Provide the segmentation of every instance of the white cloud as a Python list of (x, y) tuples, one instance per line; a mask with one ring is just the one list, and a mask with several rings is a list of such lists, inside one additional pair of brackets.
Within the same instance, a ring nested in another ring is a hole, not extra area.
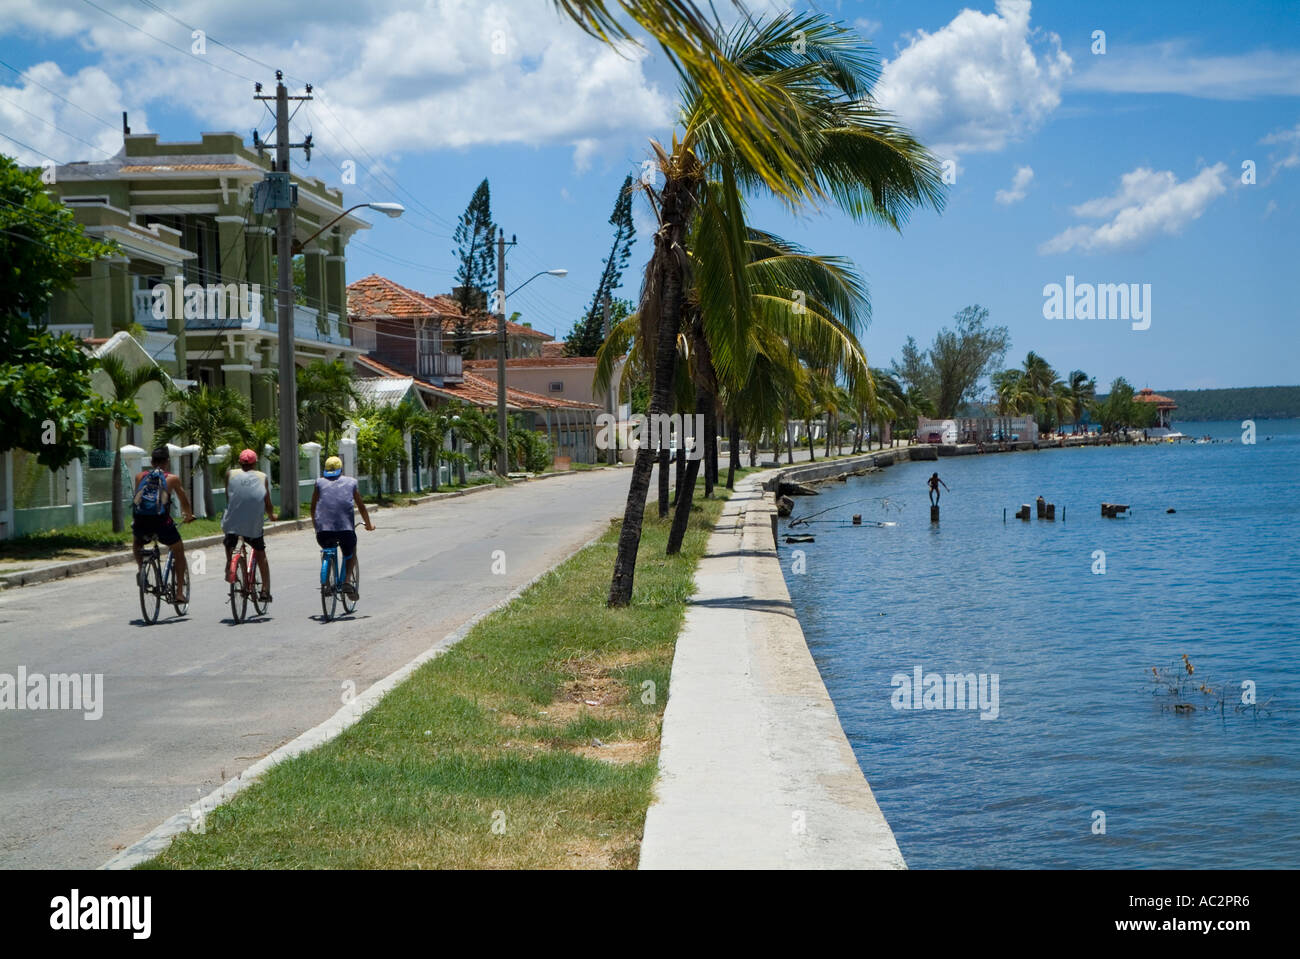
[(1226, 191), (1226, 164), (1219, 163), (1180, 183), (1171, 171), (1154, 171), (1148, 168), (1139, 168), (1123, 175), (1119, 189), (1113, 195), (1087, 201), (1074, 207), (1073, 212), (1078, 216), (1091, 219), (1107, 219), (1103, 224), (1076, 224), (1039, 246), (1039, 253), (1063, 253), (1075, 249), (1087, 252), (1108, 252), (1136, 246), (1161, 234), (1174, 235), (1203, 214), (1213, 200)]
[[(121, 125), (97, 121), (93, 117), (118, 118), (125, 107), (120, 88), (99, 67), (88, 67), (68, 76), (53, 62), (42, 62), (26, 70), (27, 79), (10, 74), (15, 86), (0, 85), (0, 151), (13, 155), (24, 165), (40, 165), (49, 157), (60, 163), (79, 159), (101, 160), (116, 153), (121, 145)], [(142, 112), (132, 116), (132, 123), (146, 119)]]
[[(672, 101), (647, 74), (647, 51), (631, 45), (619, 52), (589, 37), (547, 3), (536, 0), (394, 0), (297, 2), (276, 7), (276, 19), (268, 21), (264, 0), (228, 0), (217, 6), (203, 0), (173, 0), (165, 5), (179, 20), (209, 32), (206, 56), (200, 58), (177, 52), (89, 7), (46, 17), (38, 0), (4, 0), (8, 8), (0, 36), (18, 33), (80, 44), (131, 109), (133, 130), (144, 132), (143, 107), (188, 108), (200, 129), (246, 130), (269, 119), (251, 99), (251, 79), (274, 83), (270, 71), (213, 42), (213, 37), (272, 67), (282, 66), (297, 88), (299, 78), (315, 83), (322, 97), (299, 116), (299, 127), (313, 126), (322, 154), (359, 160), (356, 140), (375, 156), (398, 150), (425, 150), (507, 144), (571, 144), (579, 168), (589, 163), (597, 152), (625, 144), (628, 136), (662, 136), (672, 122)], [(188, 51), (192, 41), (188, 27), (135, 3), (104, 0), (105, 8), (172, 45)], [(97, 113), (119, 111), (120, 105), (103, 103)], [(41, 116), (66, 126), (47, 110)], [(205, 60), (237, 75), (204, 66)]]
[(874, 39), (882, 28), (882, 22), (863, 17), (858, 17), (853, 22), (853, 27), (865, 38), (869, 40)]
[(1010, 188), (1006, 190), (998, 190), (995, 194), (995, 199), (999, 204), (1010, 205), (1023, 200), (1027, 193), (1027, 189), (1034, 176), (1033, 167), (1023, 166), (1017, 169)]
[(996, 0), (996, 13), (985, 14), (971, 9), (962, 10), (949, 24), (932, 34), (919, 30), (893, 61), (886, 61), (876, 93), (882, 105), (894, 113), (940, 155), (952, 157), (965, 152), (1000, 151), (1007, 143), (1036, 129), (1059, 104), (1061, 84), (1073, 65), (1070, 57), (1062, 50), (1057, 35), (1030, 28), (1030, 0)]
[(1267, 183), (1272, 181), (1281, 170), (1300, 167), (1300, 122), (1294, 128), (1287, 130), (1281, 130), (1263, 137), (1260, 141), (1261, 144), (1281, 146), (1280, 150), (1270, 153), (1270, 158), (1272, 165)]
[(1070, 79), (1071, 89), (1116, 93), (1174, 94), (1221, 100), (1248, 100), (1266, 96), (1300, 96), (1300, 55), (1262, 50), (1231, 56), (1199, 56), (1185, 39), (1133, 46), (1111, 45), (1105, 55), (1085, 58), (1088, 66)]

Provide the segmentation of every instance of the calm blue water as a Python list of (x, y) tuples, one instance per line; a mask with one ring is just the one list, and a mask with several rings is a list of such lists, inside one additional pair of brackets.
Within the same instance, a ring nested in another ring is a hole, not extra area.
[[(816, 543), (779, 548), (788, 585), (809, 644), (858, 759), (911, 867), (1223, 868), (1300, 866), (1300, 514), (1296, 499), (1300, 461), (1300, 421), (1258, 421), (1258, 443), (1067, 449), (951, 458), (898, 465), (796, 501), (796, 516), (844, 503), (812, 526)], [(998, 674), (999, 716), (986, 722), (973, 710), (896, 710), (890, 678), (920, 665), (925, 672)], [(1271, 714), (1163, 711), (1152, 692), (1151, 668), (1177, 662), (1184, 653), (1208, 683), (1231, 682), (1238, 702), (1243, 679), (1256, 683), (1258, 702), (1272, 699)], [(1057, 504), (1057, 522), (1015, 521), (1014, 508), (1040, 495)], [(936, 469), (947, 484), (940, 526), (930, 526), (925, 479)], [(1240, 424), (1183, 424), (1185, 432), (1241, 439)], [(1132, 516), (1114, 521), (1098, 516), (1102, 500), (1131, 504)], [(844, 526), (852, 513), (898, 524), (888, 528)], [(793, 549), (806, 552), (806, 574), (792, 573)], [(1106, 573), (1093, 574), (1095, 550), (1105, 551)], [(1105, 835), (1094, 834), (1094, 811), (1105, 813)]]

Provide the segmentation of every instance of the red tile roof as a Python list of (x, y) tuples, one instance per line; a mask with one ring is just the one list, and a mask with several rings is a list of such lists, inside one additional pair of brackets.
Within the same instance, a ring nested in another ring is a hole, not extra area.
[[(421, 389), (441, 397), (460, 401), (484, 408), (495, 408), (497, 401), (496, 382), (466, 371), (462, 383), (449, 383), (439, 386), (414, 378), (415, 385)], [(539, 409), (586, 409), (600, 411), (601, 406), (573, 400), (558, 401), (542, 395), (507, 387), (507, 408), (516, 410)], [(396, 377), (406, 376), (400, 371), (368, 356), (358, 356), (354, 364), (379, 376)]]
[(542, 357), (557, 357), (564, 356), (564, 350), (566, 346), (566, 341), (554, 341), (543, 344), (542, 349)]
[[(434, 318), (439, 320), (444, 330), (452, 328), (465, 315), (456, 301), (449, 296), (441, 295), (429, 296), (401, 285), (385, 277), (372, 274), (347, 286), (349, 318), (354, 321), (381, 318), (409, 319)], [(507, 332), (511, 335), (553, 340), (551, 335), (514, 322), (506, 321)], [(477, 332), (495, 331), (497, 322), (493, 316), (480, 314), (468, 318), (470, 330)]]
[(1152, 390), (1148, 388), (1144, 388), (1137, 393), (1134, 399), (1141, 402), (1154, 403), (1163, 408), (1176, 409), (1177, 405), (1173, 399), (1156, 393)]
[[(579, 367), (595, 368), (597, 361), (596, 357), (583, 357), (544, 356), (536, 357), (508, 358), (506, 362), (507, 368), (546, 368)], [(464, 369), (495, 371), (497, 362), (495, 358), (464, 360)]]
[(130, 164), (122, 165), (120, 172), (124, 174), (133, 174), (155, 172), (200, 172), (251, 171), (262, 172), (252, 164), (240, 163), (191, 163), (179, 162), (175, 163)]

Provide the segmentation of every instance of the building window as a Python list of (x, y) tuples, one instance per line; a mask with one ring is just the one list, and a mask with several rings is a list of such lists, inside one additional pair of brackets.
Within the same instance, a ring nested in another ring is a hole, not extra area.
[(564, 389), (563, 381), (551, 381), (548, 385), (549, 392), (556, 393), (562, 393)]

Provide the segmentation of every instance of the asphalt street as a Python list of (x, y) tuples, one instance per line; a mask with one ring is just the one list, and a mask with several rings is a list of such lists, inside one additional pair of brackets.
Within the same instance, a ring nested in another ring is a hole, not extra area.
[[(165, 616), (152, 627), (142, 624), (132, 565), (0, 593), (0, 673), (103, 675), (103, 715), (96, 721), (72, 710), (0, 710), (0, 868), (94, 867), (260, 758), (336, 713), (349, 689), (361, 692), (600, 533), (624, 508), (630, 469), (569, 475), (417, 506), (377, 511), (373, 533), (358, 527), (362, 593), (355, 615), (324, 623), (319, 602), (319, 550), (309, 529), (267, 538), (274, 599), (267, 616), (236, 625), (229, 610), (221, 547), (207, 548), (204, 574), (195, 575), (187, 617)], [(505, 573), (492, 572), (496, 550), (504, 551)]]

